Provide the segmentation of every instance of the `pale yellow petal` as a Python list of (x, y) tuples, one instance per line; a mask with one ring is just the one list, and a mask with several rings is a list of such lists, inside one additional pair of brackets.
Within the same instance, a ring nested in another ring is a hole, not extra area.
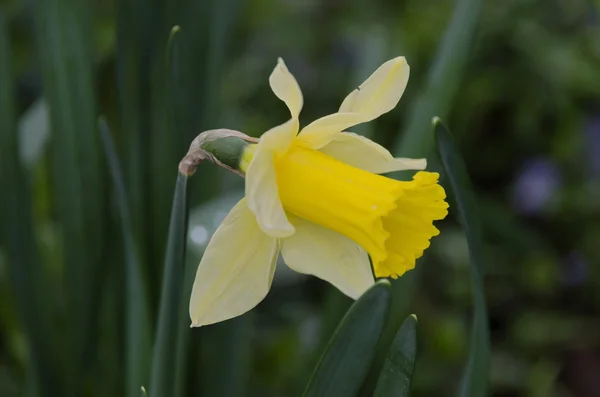
[(276, 127), (262, 135), (246, 173), (245, 186), (245, 191), (249, 209), (253, 212), (262, 231), (272, 237), (287, 237), (294, 233), (294, 228), (288, 220), (282, 206), (279, 196), (274, 165), (274, 159), (278, 152), (284, 152), (289, 146), (294, 137), (297, 130), (297, 120), (292, 119), (286, 123)]
[(404, 57), (398, 57), (384, 63), (360, 86), (346, 97), (341, 106), (338, 113), (323, 117), (306, 126), (299, 134), (298, 139), (304, 146), (314, 149), (319, 149), (331, 141), (336, 134), (358, 124), (370, 121), (391, 110), (396, 106), (406, 87), (409, 76), (409, 67)]
[(290, 111), (292, 118), (298, 118), (300, 112), (303, 106), (303, 98), (301, 90), (296, 80), (287, 68), (283, 60), (279, 58), (276, 66), (269, 78), (269, 82), (272, 90), (278, 98), (284, 102)]
[(425, 170), (427, 163), (426, 159), (394, 158), (390, 152), (380, 145), (362, 136), (352, 133), (344, 132), (335, 135), (329, 143), (319, 149), (319, 151), (350, 165), (370, 172), (379, 174), (397, 171), (408, 170)]
[(282, 240), (282, 253), (284, 260), (289, 267), (300, 273), (313, 275), (327, 281), (351, 298), (356, 299), (362, 295), (374, 282), (368, 256), (364, 249), (348, 238), (338, 233), (294, 216), (292, 219), (297, 231), (293, 236)]
[(366, 114), (356, 113), (335, 113), (316, 120), (301, 130), (297, 138), (298, 142), (304, 146), (313, 149), (319, 149), (331, 141), (335, 135), (352, 126), (371, 120)]
[(298, 119), (292, 118), (286, 122), (271, 129), (261, 135), (258, 146), (259, 149), (264, 149), (275, 152), (280, 155), (287, 151), (298, 132), (299, 124)]
[(242, 199), (228, 214), (211, 239), (198, 267), (190, 301), (189, 310), (193, 327), (206, 325), (226, 320), (240, 315), (250, 310), (263, 300), (270, 288), (273, 277), (279, 246), (277, 239), (266, 236), (259, 229), (254, 216), (247, 207), (246, 200)]
[(369, 114), (375, 118), (393, 109), (399, 101), (407, 85), (409, 77), (409, 67), (404, 57), (398, 57), (384, 63), (366, 80), (355, 90), (345, 98), (338, 112), (345, 113), (347, 112)]

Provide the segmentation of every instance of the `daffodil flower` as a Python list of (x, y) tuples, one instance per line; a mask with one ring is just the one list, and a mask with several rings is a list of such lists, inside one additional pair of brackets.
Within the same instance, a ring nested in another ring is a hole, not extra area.
[(271, 88), (275, 95), (286, 104), (291, 114), (290, 120), (264, 133), (256, 144), (244, 143), (236, 168), (245, 175), (245, 197), (233, 207), (213, 236), (198, 267), (190, 303), (191, 326), (201, 326), (226, 320), (244, 314), (262, 301), (270, 289), (279, 252), (287, 265), (297, 272), (316, 276), (332, 284), (349, 297), (356, 299), (374, 283), (374, 277), (398, 277), (415, 266), (415, 261), (430, 244), (430, 239), (439, 233), (432, 221), (446, 217), (448, 207), (443, 188), (437, 184), (439, 174), (418, 171), (410, 182), (398, 181), (378, 174), (404, 170), (423, 170), (426, 166), (426, 159), (395, 158), (383, 147), (359, 135), (344, 131), (355, 125), (373, 120), (396, 106), (408, 83), (409, 67), (403, 56), (384, 63), (362, 84), (345, 98), (337, 112), (314, 121), (299, 131), (299, 115), (303, 105), (303, 97), (297, 82), (280, 58), (269, 79)]

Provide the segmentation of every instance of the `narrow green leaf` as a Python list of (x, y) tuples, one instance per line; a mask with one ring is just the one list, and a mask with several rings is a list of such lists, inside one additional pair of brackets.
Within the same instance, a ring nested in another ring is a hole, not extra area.
[(35, 32), (43, 80), (44, 94), (50, 110), (51, 130), (51, 160), (53, 181), (54, 203), (61, 228), (64, 247), (66, 302), (69, 315), (68, 333), (69, 343), (65, 345), (65, 354), (71, 357), (68, 361), (71, 365), (69, 372), (74, 393), (79, 394), (84, 372), (95, 362), (90, 359), (97, 344), (92, 342), (98, 329), (97, 320), (101, 294), (101, 282), (105, 273), (103, 240), (104, 232), (104, 179), (100, 164), (99, 136), (96, 132), (96, 109), (93, 78), (93, 69), (89, 29), (90, 3), (76, 0), (40, 0), (35, 3)]
[(372, 395), (377, 383), (388, 352), (398, 330), (402, 323), (402, 319), (406, 317), (410, 311), (411, 301), (420, 279), (423, 267), (428, 258), (426, 253), (425, 256), (418, 260), (416, 268), (408, 272), (396, 280), (392, 280), (391, 295), (392, 295), (391, 302), (390, 313), (380, 339), (377, 345), (376, 354), (368, 376), (361, 390), (361, 396), (368, 395)]
[(156, 243), (155, 254), (161, 253), (164, 246), (162, 244), (167, 228), (169, 203), (171, 198), (170, 193), (173, 182), (171, 170), (176, 169), (178, 162), (185, 152), (185, 145), (181, 142), (185, 139), (186, 131), (186, 126), (182, 124), (178, 113), (189, 106), (178, 103), (177, 97), (180, 93), (179, 87), (185, 83), (181, 81), (180, 71), (182, 60), (181, 41), (184, 34), (178, 25), (171, 27), (170, 33), (165, 44), (165, 63), (161, 65), (156, 65), (157, 71), (161, 77), (157, 77), (153, 107), (165, 109), (155, 113), (153, 116), (156, 120), (153, 127), (152, 144), (153, 153), (151, 161), (153, 181), (152, 187), (153, 207), (153, 216), (154, 239)]
[(0, 12), (0, 184), (2, 191), (0, 210), (0, 242), (6, 246), (8, 258), (8, 269), (12, 293), (15, 298), (19, 317), (28, 343), (32, 372), (29, 384), (36, 385), (40, 396), (57, 397), (64, 395), (62, 389), (62, 380), (59, 373), (60, 362), (57, 361), (53, 347), (56, 342), (53, 338), (54, 333), (50, 326), (48, 300), (44, 299), (43, 274), (36, 244), (33, 226), (31, 198), (27, 179), (19, 158), (19, 147), (13, 91), (11, 64), (11, 52), (7, 35), (7, 28), (2, 12)]
[(390, 299), (390, 285), (388, 280), (381, 280), (362, 295), (351, 307), (340, 323), (315, 370), (304, 393), (305, 397), (325, 396), (330, 397), (351, 397), (357, 394), (370, 366), (375, 353), (375, 347), (380, 337), (389, 311)]
[[(193, 334), (188, 327), (182, 326), (178, 328), (175, 364), (175, 382), (174, 397), (184, 397), (190, 395), (188, 388), (188, 373), (190, 369), (190, 350)], [(191, 294), (194, 279), (200, 255), (196, 256), (192, 249), (193, 241), (189, 236), (194, 231), (188, 225), (188, 239), (187, 246), (188, 255), (185, 260), (185, 266), (183, 288), (179, 305), (179, 324), (190, 323), (189, 314), (189, 301)], [(188, 224), (192, 223), (192, 215), (189, 216)], [(210, 235), (207, 234), (207, 241)]]
[(488, 391), (490, 348), (488, 320), (485, 298), (483, 279), (484, 270), (483, 263), (481, 227), (476, 200), (466, 167), (461, 157), (451, 134), (438, 118), (434, 116), (433, 123), (438, 151), (449, 186), (448, 192), (451, 205), (455, 209), (460, 222), (465, 230), (469, 251), (474, 310), (469, 358), (461, 384), (460, 391), (460, 397), (485, 397)]
[(125, 338), (126, 342), (125, 365), (126, 396), (133, 397), (139, 396), (141, 386), (146, 384), (149, 368), (151, 345), (150, 325), (147, 294), (145, 287), (143, 271), (139, 257), (138, 245), (133, 233), (133, 229), (123, 174), (111, 136), (110, 131), (105, 119), (101, 118), (99, 122), (99, 129), (103, 142), (113, 184), (116, 198), (124, 244), (126, 269), (125, 274), (126, 305), (125, 316)]
[(416, 335), (417, 319), (416, 315), (409, 315), (398, 331), (387, 356), (383, 369), (376, 387), (374, 397), (408, 397), (410, 394), (412, 378), (415, 364), (415, 360), (417, 345)]
[[(130, 205), (133, 230), (139, 244), (141, 262), (145, 265), (149, 278), (149, 293), (152, 302), (158, 301), (156, 292), (158, 284), (157, 279), (160, 271), (155, 271), (155, 267), (159, 267), (162, 257), (152, 255), (152, 243), (150, 239), (154, 218), (151, 208), (152, 199), (150, 177), (151, 165), (155, 157), (148, 154), (153, 124), (150, 119), (154, 111), (150, 105), (153, 98), (151, 90), (151, 68), (154, 62), (165, 63), (154, 52), (158, 37), (162, 30), (157, 29), (155, 13), (162, 11), (157, 6), (157, 0), (116, 0), (117, 48), (116, 61), (118, 73), (119, 108), (121, 117), (120, 132), (125, 150), (123, 159)], [(154, 316), (154, 304), (151, 309)]]
[(457, 0), (455, 8), (450, 22), (438, 49), (425, 86), (419, 92), (421, 93), (411, 109), (407, 126), (404, 133), (395, 148), (394, 154), (404, 157), (426, 157), (433, 152), (433, 136), (429, 124), (429, 120), (436, 115), (446, 116), (451, 107), (455, 95), (459, 87), (470, 52), (475, 35), (483, 0)]
[(154, 347), (149, 393), (151, 397), (158, 397), (169, 396), (173, 394), (176, 368), (176, 353), (178, 328), (188, 324), (180, 324), (180, 304), (184, 281), (184, 260), (186, 241), (187, 217), (187, 176), (178, 173), (174, 194), (167, 240), (161, 296), (158, 318), (157, 330)]
[[(183, 153), (183, 149), (188, 142), (184, 142), (193, 127), (189, 123), (189, 110), (193, 107), (188, 104), (195, 102), (194, 98), (187, 103), (181, 101), (195, 95), (190, 86), (192, 81), (186, 80), (185, 71), (193, 64), (187, 64), (191, 55), (181, 48), (192, 38), (182, 32), (178, 24), (171, 28), (166, 47), (166, 69), (168, 73), (168, 82), (166, 92), (169, 108), (169, 119), (173, 130), (177, 131), (177, 139), (169, 138), (171, 147), (168, 151), (168, 156), (164, 155), (165, 148), (162, 143), (153, 148), (161, 152), (161, 158), (154, 162), (163, 175), (159, 177), (165, 182), (170, 181), (170, 177), (162, 171), (166, 169), (171, 169)], [(188, 395), (188, 376), (192, 336), (189, 328), (180, 326), (176, 338), (174, 388), (173, 392), (175, 397), (182, 397)], [(184, 271), (183, 287), (181, 291), (178, 311), (178, 321), (182, 324), (189, 324), (189, 298), (191, 294), (193, 276), (189, 275), (196, 267), (187, 259)], [(189, 3), (171, 4), (175, 8), (174, 13), (181, 12), (189, 13)], [(191, 35), (195, 33), (194, 29), (201, 28), (202, 23), (195, 23), (191, 28)], [(160, 190), (165, 190), (161, 186), (157, 185)], [(194, 63), (193, 67), (200, 66)], [(157, 232), (161, 232), (159, 227)]]

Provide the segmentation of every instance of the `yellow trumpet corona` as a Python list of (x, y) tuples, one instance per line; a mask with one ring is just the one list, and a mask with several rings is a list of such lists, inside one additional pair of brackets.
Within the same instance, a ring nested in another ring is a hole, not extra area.
[(231, 211), (213, 236), (199, 265), (190, 303), (192, 326), (206, 325), (240, 315), (254, 307), (266, 296), (271, 284), (279, 251), (288, 266), (298, 272), (316, 276), (331, 283), (347, 295), (356, 299), (374, 283), (374, 277), (398, 277), (415, 266), (415, 261), (429, 245), (430, 239), (439, 233), (432, 221), (446, 217), (448, 207), (444, 190), (438, 183), (438, 174), (419, 170), (408, 183), (378, 175), (386, 172), (425, 169), (426, 159), (395, 158), (383, 147), (361, 136), (344, 131), (349, 127), (372, 120), (395, 108), (408, 82), (409, 68), (403, 57), (398, 57), (383, 64), (356, 90), (347, 96), (337, 113), (318, 119), (299, 132), (298, 117), (304, 101), (299, 86), (280, 58), (269, 80), (272, 90), (289, 108), (292, 117), (289, 121), (266, 132), (258, 143), (246, 146), (239, 162), (239, 168), (246, 176), (246, 196)]

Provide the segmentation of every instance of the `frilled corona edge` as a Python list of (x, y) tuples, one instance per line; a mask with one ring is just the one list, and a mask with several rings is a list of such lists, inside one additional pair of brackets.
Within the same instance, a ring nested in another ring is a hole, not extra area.
[(257, 143), (258, 139), (249, 136), (239, 131), (227, 129), (206, 130), (199, 134), (192, 142), (187, 153), (180, 162), (178, 168), (180, 173), (189, 177), (194, 174), (199, 163), (205, 160), (209, 161), (242, 176), (244, 175), (238, 167), (242, 154), (246, 146), (251, 143)]

